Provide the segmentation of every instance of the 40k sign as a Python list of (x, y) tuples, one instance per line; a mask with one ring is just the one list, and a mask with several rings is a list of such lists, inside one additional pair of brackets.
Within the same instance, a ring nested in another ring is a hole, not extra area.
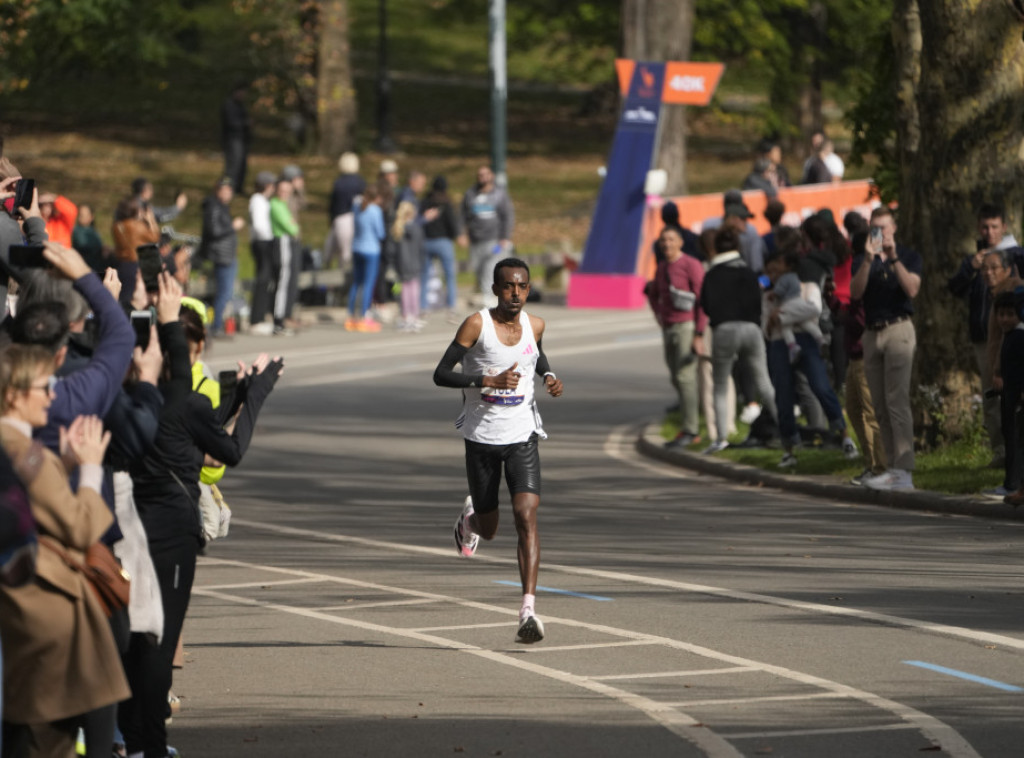
[(638, 271), (638, 248), (644, 217), (646, 199), (644, 189), (646, 178), (656, 152), (659, 119), (663, 103), (705, 105), (710, 101), (724, 68), (721, 64), (645, 62), (618, 59), (616, 66), (624, 102), (580, 267), (570, 280), (568, 300), (570, 306), (589, 307), (636, 307), (636, 300), (642, 301), (643, 282)]

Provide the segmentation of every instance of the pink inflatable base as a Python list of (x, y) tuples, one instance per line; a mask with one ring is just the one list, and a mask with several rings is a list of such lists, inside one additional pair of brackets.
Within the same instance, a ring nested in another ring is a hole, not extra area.
[(575, 308), (639, 309), (647, 306), (647, 300), (643, 292), (647, 279), (637, 275), (573, 273), (570, 278), (567, 296), (567, 307)]

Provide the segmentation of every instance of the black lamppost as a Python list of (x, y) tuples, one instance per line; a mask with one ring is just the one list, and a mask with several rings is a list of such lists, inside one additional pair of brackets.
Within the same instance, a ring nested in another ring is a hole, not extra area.
[(397, 146), (390, 136), (390, 102), (391, 88), (387, 58), (387, 0), (379, 0), (379, 26), (378, 67), (376, 88), (377, 102), (377, 123), (378, 135), (376, 143), (377, 150), (384, 153), (392, 153), (397, 151)]

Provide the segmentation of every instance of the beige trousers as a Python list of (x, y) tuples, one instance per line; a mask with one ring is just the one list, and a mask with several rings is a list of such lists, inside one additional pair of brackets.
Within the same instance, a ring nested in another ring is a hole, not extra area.
[(845, 403), (847, 415), (857, 437), (865, 464), (875, 475), (885, 471), (887, 463), (884, 445), (880, 428), (876, 419), (870, 391), (864, 369), (864, 362), (862, 358), (849, 360), (845, 388)]
[(864, 369), (887, 456), (887, 469), (914, 470), (914, 434), (910, 395), (913, 360), (916, 347), (916, 333), (912, 320), (908, 319), (877, 331), (867, 330), (863, 334)]

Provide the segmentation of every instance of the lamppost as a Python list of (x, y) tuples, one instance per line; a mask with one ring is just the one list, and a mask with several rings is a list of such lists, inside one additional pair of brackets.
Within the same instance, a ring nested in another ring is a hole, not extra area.
[(491, 77), (491, 160), (497, 186), (507, 187), (506, 157), (507, 143), (506, 105), (507, 101), (506, 43), (505, 19), (506, 15), (506, 0), (489, 0), (489, 66)]
[(377, 103), (377, 125), (378, 135), (376, 143), (377, 150), (384, 153), (392, 153), (397, 151), (397, 146), (390, 135), (390, 102), (391, 88), (387, 58), (387, 0), (379, 0), (378, 11), (379, 40), (378, 47), (378, 66), (376, 87)]

